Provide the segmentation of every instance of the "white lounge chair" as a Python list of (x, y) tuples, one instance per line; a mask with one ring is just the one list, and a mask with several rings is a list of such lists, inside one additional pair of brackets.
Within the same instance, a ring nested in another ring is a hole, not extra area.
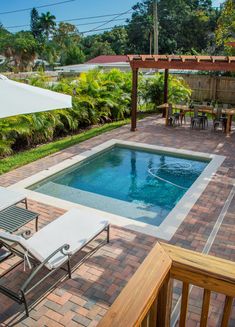
[[(0, 242), (13, 254), (22, 258), (20, 265), (24, 260), (24, 265), (28, 265), (32, 272), (24, 283), (20, 288), (18, 294), (0, 284), (0, 291), (20, 304), (24, 304), (27, 317), (29, 314), (29, 307), (26, 300), (27, 294), (40, 284), (49, 276), (56, 271), (61, 268), (66, 264), (69, 278), (71, 278), (71, 268), (70, 261), (71, 257), (80, 251), (103, 231), (107, 231), (107, 242), (109, 242), (109, 222), (96, 214), (91, 214), (90, 212), (77, 209), (72, 209), (37, 232), (31, 238), (25, 239), (25, 232), (22, 236), (14, 235), (4, 232), (0, 232)], [(30, 285), (33, 279), (41, 272), (43, 268), (46, 268), (46, 273), (44, 277)], [(73, 269), (77, 268), (93, 251), (86, 254)], [(58, 281), (50, 287), (52, 288), (60, 281)]]
[(22, 193), (11, 190), (0, 186), (0, 211), (1, 211), (9, 207), (22, 202), (25, 203), (26, 208), (27, 210), (27, 202), (26, 195), (25, 195)]

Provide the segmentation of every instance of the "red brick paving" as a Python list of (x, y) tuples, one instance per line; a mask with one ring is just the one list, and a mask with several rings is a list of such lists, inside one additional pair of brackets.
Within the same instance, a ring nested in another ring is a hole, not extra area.
[[(96, 326), (99, 321), (146, 256), (157, 240), (149, 236), (112, 226), (111, 231), (111, 242), (100, 249), (73, 273), (73, 278), (62, 283), (30, 312), (30, 318), (25, 318), (22, 307), (0, 294), (0, 320), (1, 326)], [(217, 154), (225, 155), (226, 159), (224, 163), (172, 238), (171, 243), (201, 252), (219, 215), (225, 201), (232, 188), (235, 176), (235, 133), (228, 138), (220, 132), (215, 133), (208, 130), (192, 130), (188, 127), (172, 128), (165, 128), (162, 120), (153, 116), (140, 122), (136, 133), (131, 133), (128, 126), (112, 131), (30, 164), (0, 177), (0, 185), (7, 186), (54, 165), (74, 155), (82, 152), (112, 138), (146, 143)], [(235, 235), (234, 218), (235, 200), (233, 200), (210, 251), (211, 254), (231, 260), (235, 260)], [(63, 210), (30, 201), (30, 208), (40, 213), (40, 228), (63, 213)], [(201, 290), (194, 288), (190, 296), (190, 307), (187, 326), (199, 326), (201, 302), (200, 298)], [(208, 326), (217, 326), (220, 318), (219, 312), (224, 300), (223, 296), (216, 294), (212, 299)], [(21, 266), (14, 272), (10, 281), (13, 285), (23, 277), (24, 273)], [(0, 273), (15, 261), (11, 259), (9, 263), (0, 264)], [(235, 312), (233, 312), (230, 322), (230, 326), (235, 326)], [(174, 304), (177, 300), (180, 289), (176, 288), (174, 295)], [(34, 228), (33, 222), (25, 227)], [(32, 295), (37, 297), (40, 291)]]

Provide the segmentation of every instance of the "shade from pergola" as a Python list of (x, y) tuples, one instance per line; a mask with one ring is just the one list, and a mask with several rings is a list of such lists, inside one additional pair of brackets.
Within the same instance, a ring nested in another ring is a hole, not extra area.
[(137, 115), (137, 105), (138, 83), (138, 73), (139, 69), (165, 69), (164, 96), (164, 103), (168, 102), (168, 77), (170, 69), (181, 70), (189, 70), (212, 71), (231, 71), (235, 72), (235, 56), (204, 56), (182, 55), (128, 55), (128, 60), (132, 69), (132, 102), (131, 125), (131, 131), (136, 131)]

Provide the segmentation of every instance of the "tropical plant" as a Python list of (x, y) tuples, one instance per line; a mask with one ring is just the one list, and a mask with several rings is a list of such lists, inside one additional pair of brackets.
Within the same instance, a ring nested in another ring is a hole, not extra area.
[(47, 13), (42, 13), (39, 19), (39, 24), (43, 34), (45, 35), (47, 41), (48, 40), (49, 40), (50, 35), (55, 31), (56, 23), (55, 21), (56, 17), (49, 12), (45, 12)]
[(216, 32), (216, 40), (218, 45), (225, 48), (226, 53), (231, 55), (232, 54), (234, 55), (235, 52), (233, 48), (226, 46), (226, 43), (230, 41), (234, 41), (235, 39), (235, 2), (232, 0), (227, 0), (223, 5), (223, 9), (220, 17), (218, 20), (218, 26)]
[[(99, 70), (93, 70), (86, 73), (82, 73), (79, 77), (72, 79), (61, 79), (59, 82), (51, 84), (49, 77), (42, 73), (38, 73), (29, 79), (28, 83), (35, 86), (47, 88), (59, 92), (65, 93), (73, 96), (73, 107), (70, 109), (57, 110), (46, 112), (17, 116), (5, 119), (0, 119), (0, 156), (2, 157), (10, 154), (14, 151), (21, 149), (33, 147), (39, 144), (52, 141), (54, 139), (68, 134), (77, 133), (80, 129), (93, 124), (100, 124), (122, 119), (130, 116), (132, 79), (130, 73), (125, 73), (113, 68), (113, 70), (106, 72)], [(164, 79), (162, 74), (156, 74), (156, 76), (146, 79), (140, 75), (140, 92), (142, 99), (153, 105), (156, 105), (162, 102)], [(171, 102), (176, 102), (189, 99), (191, 92), (183, 80), (174, 76), (170, 75), (169, 80), (169, 97)]]
[[(150, 102), (156, 107), (164, 101), (163, 96), (164, 98), (164, 75), (157, 72), (153, 78), (147, 78), (143, 84), (143, 89), (142, 94), (143, 98), (146, 102)], [(191, 94), (191, 90), (183, 79), (183, 78), (176, 77), (173, 75), (169, 75), (168, 86), (168, 96), (169, 102), (175, 103), (180, 102), (186, 102), (190, 100)]]
[(0, 41), (1, 46), (0, 46), (5, 56), (14, 62), (14, 66), (16, 71), (21, 71), (30, 70), (33, 64), (33, 62), (36, 57), (37, 52), (38, 48), (38, 42), (34, 38), (31, 32), (26, 31), (22, 31), (14, 34), (8, 34), (3, 37)]
[(26, 135), (31, 133), (29, 125), (27, 124), (27, 120), (26, 116), (22, 115), (23, 116), (15, 116), (10, 118), (4, 119), (0, 119), (0, 156), (10, 155), (13, 151), (12, 146), (17, 138), (21, 135)]

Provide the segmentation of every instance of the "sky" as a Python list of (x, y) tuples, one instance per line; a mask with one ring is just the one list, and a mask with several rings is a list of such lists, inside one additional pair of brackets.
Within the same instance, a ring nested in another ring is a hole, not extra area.
[[(86, 32), (95, 29), (102, 29), (114, 26), (116, 24), (124, 24), (126, 18), (130, 17), (131, 12), (121, 16), (117, 17), (120, 13), (127, 12), (138, 0), (6, 0), (0, 0), (0, 22), (6, 27), (25, 25), (29, 24), (30, 18), (29, 19), (30, 10), (14, 12), (15, 13), (5, 13), (9, 11), (13, 11), (46, 5), (51, 5), (37, 10), (40, 12), (44, 12), (49, 11), (56, 16), (57, 21), (75, 19), (80, 18), (84, 18), (102, 15), (112, 15), (117, 14), (117, 16), (112, 16), (100, 18), (91, 18), (83, 20), (75, 20), (70, 22), (79, 26), (77, 26), (80, 32)], [(26, 27), (19, 27), (9, 28), (9, 31), (14, 32), (23, 29), (27, 29), (27, 25)], [(213, 5), (217, 6), (224, 1), (222, 0), (213, 0)], [(114, 18), (118, 20), (115, 22), (104, 23), (109, 21)], [(87, 35), (93, 33), (91, 32), (85, 34)], [(106, 24), (103, 26), (99, 25)]]

